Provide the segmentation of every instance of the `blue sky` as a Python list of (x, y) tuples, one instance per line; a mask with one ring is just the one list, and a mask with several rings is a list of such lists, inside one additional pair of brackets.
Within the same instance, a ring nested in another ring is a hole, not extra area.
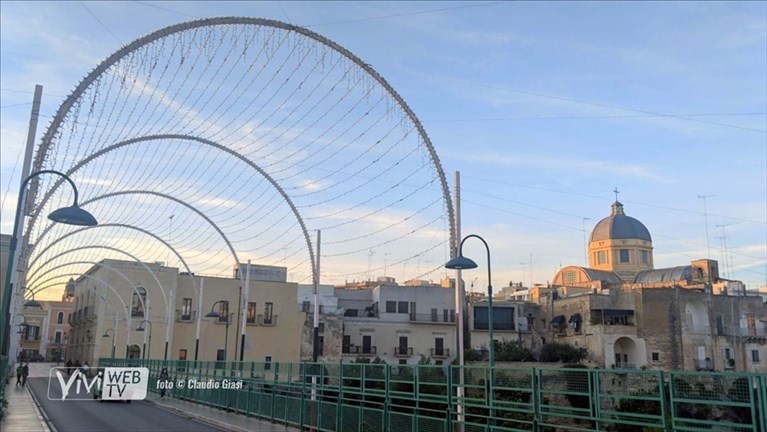
[[(126, 43), (164, 26), (195, 18), (232, 15), (271, 18), (310, 28), (344, 46), (382, 74), (418, 115), (436, 148), (451, 183), (454, 170), (461, 170), (463, 187), (463, 232), (484, 235), (493, 250), (493, 285), (530, 279), (530, 254), (534, 282), (547, 282), (561, 265), (583, 265), (583, 226), (588, 234), (596, 222), (608, 215), (616, 186), (627, 213), (643, 222), (653, 235), (656, 267), (677, 266), (708, 255), (702, 195), (707, 196), (710, 257), (721, 260), (723, 230), (731, 259), (728, 272), (752, 288), (767, 285), (767, 6), (762, 2), (87, 2), (3, 2), (0, 18), (2, 170), (2, 233), (10, 233), (23, 148), (34, 84), (45, 86), (38, 138), (61, 101), (92, 67)], [(487, 284), (484, 271), (464, 276), (478, 287)], [(479, 246), (468, 242), (466, 255), (482, 257)]]

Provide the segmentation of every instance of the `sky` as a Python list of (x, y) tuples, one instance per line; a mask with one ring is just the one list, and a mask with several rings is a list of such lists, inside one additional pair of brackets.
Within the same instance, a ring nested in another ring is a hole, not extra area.
[[(616, 187), (627, 214), (643, 222), (653, 237), (655, 268), (678, 266), (706, 256), (719, 260), (726, 276), (744, 281), (750, 290), (767, 286), (767, 2), (416, 2), (0, 2), (0, 7), (0, 116), (2, 212), (0, 232), (11, 233), (34, 85), (44, 85), (38, 139), (63, 99), (94, 66), (131, 40), (166, 26), (193, 19), (216, 16), (246, 16), (274, 19), (305, 27), (336, 42), (376, 69), (397, 91), (417, 115), (433, 143), (452, 188), (454, 173), (460, 170), (462, 233), (482, 235), (491, 249), (492, 284), (499, 288), (512, 282), (547, 283), (561, 266), (585, 264), (585, 240), (598, 220), (608, 216)], [(487, 285), (483, 247), (469, 240), (463, 253), (476, 259), (481, 268), (463, 276), (478, 291)], [(383, 262), (387, 254), (380, 250), (369, 259)]]

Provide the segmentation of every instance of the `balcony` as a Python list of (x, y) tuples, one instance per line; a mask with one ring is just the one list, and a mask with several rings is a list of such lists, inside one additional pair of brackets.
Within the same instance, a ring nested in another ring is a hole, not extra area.
[(619, 362), (615, 364), (615, 368), (618, 369), (626, 369), (633, 370), (637, 369), (636, 365), (635, 363)]
[(345, 309), (343, 314), (344, 318), (378, 318), (379, 316), (378, 311), (371, 308), (364, 309)]
[(450, 350), (447, 348), (431, 348), (430, 351), (430, 356), (433, 358), (446, 358), (450, 356)]
[(269, 316), (265, 316), (261, 314), (260, 313), (257, 317), (257, 324), (261, 326), (276, 326), (277, 316), (278, 315)]
[(377, 354), (377, 346), (360, 346), (350, 345), (348, 346), (342, 346), (342, 354), (354, 355), (365, 356), (371, 356)]
[(196, 321), (198, 311), (187, 311), (190, 312), (186, 314), (182, 313), (182, 310), (176, 310), (176, 321), (179, 322), (187, 322)]
[(413, 354), (413, 348), (411, 347), (402, 347), (398, 346), (394, 348), (394, 355), (397, 357), (411, 357)]
[(455, 315), (453, 314), (447, 317), (443, 315), (436, 314), (409, 314), (409, 322), (420, 323), (443, 324), (455, 324)]
[(701, 371), (713, 371), (714, 369), (714, 361), (709, 358), (705, 358), (707, 359), (698, 359), (695, 364), (696, 370)]

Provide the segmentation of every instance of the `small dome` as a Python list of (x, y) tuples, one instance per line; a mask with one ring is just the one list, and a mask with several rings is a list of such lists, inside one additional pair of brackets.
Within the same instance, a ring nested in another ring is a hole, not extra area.
[(647, 228), (638, 220), (624, 214), (623, 206), (620, 202), (616, 201), (611, 206), (612, 211), (610, 216), (603, 219), (597, 223), (590, 236), (590, 242), (606, 240), (621, 239), (636, 239), (645, 240), (651, 242), (651, 237)]

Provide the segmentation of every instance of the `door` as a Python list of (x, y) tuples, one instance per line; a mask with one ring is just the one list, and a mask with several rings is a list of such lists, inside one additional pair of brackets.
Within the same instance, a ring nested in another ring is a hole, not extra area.
[(444, 339), (440, 337), (441, 338), (435, 338), (435, 344), (434, 355), (439, 356), (443, 356), (444, 354)]
[(398, 353), (401, 355), (408, 355), (408, 337), (404, 336), (400, 336), (399, 339)]
[(363, 335), (362, 340), (362, 352), (366, 354), (371, 354), (372, 352), (372, 336), (368, 335)]

